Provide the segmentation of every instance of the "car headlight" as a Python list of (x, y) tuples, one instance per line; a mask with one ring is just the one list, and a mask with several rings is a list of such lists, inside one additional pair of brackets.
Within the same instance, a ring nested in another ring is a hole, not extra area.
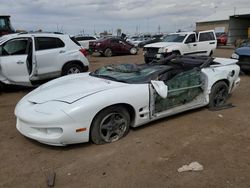
[(96, 46), (100, 46), (101, 44), (102, 43), (97, 43)]
[(160, 47), (162, 48), (159, 48), (158, 53), (165, 53), (169, 50), (168, 49), (164, 47)]
[(235, 53), (233, 53), (231, 57), (234, 59), (239, 59), (239, 55)]

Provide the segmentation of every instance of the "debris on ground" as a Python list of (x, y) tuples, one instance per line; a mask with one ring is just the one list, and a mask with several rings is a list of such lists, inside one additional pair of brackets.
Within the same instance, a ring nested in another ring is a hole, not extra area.
[(54, 187), (55, 183), (55, 181), (56, 173), (54, 172), (50, 172), (47, 177), (47, 183), (48, 187)]
[(219, 114), (218, 117), (223, 118), (223, 115), (221, 114)]
[(188, 165), (184, 165), (178, 169), (178, 172), (193, 171), (202, 171), (203, 170), (203, 166), (197, 162), (193, 162)]

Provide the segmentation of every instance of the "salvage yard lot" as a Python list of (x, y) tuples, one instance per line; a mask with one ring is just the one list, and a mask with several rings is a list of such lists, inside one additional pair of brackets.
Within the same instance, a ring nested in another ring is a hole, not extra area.
[[(13, 113), (16, 103), (31, 89), (18, 89), (2, 92), (0, 98), (0, 187), (46, 187), (46, 179), (49, 172), (56, 172), (55, 187), (162, 187), (188, 187), (192, 188), (209, 187), (236, 187), (245, 188), (250, 187), (250, 115), (250, 76), (242, 76), (240, 86), (233, 94), (229, 100), (236, 107), (218, 111), (209, 111), (206, 107), (160, 120), (138, 128), (132, 129), (126, 137), (115, 143), (102, 145), (96, 145), (89, 143), (75, 145), (64, 147), (55, 147), (43, 145), (21, 136), (15, 127), (15, 118)], [(119, 63), (140, 63), (144, 61), (141, 50), (139, 55), (117, 56), (108, 58), (95, 56), (89, 58), (91, 71), (106, 64)], [(196, 161), (204, 166), (204, 171), (177, 173), (178, 167)], [(217, 49), (215, 56), (222, 57), (230, 57), (232, 50), (228, 49)]]

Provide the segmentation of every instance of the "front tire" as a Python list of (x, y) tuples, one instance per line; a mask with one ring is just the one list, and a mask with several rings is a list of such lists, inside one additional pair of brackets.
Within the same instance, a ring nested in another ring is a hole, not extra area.
[(63, 67), (62, 73), (63, 77), (65, 75), (75, 74), (83, 72), (85, 70), (79, 65), (74, 63), (70, 63), (70, 64), (65, 65), (65, 67)]
[(136, 55), (138, 51), (137, 48), (133, 47), (130, 49), (130, 54), (132, 55)]
[(211, 109), (212, 109), (223, 106), (228, 98), (228, 93), (229, 89), (227, 84), (223, 81), (221, 81), (217, 82), (217, 83), (213, 85), (211, 92), (209, 96), (209, 103), (208, 107)]
[(126, 135), (128, 133), (130, 124), (130, 116), (127, 110), (120, 106), (112, 106), (101, 111), (94, 119), (91, 128), (90, 137), (91, 135), (91, 140), (96, 144), (101, 144), (114, 142), (120, 139)]
[(144, 57), (144, 61), (147, 65), (148, 64), (151, 62), (149, 58), (148, 57)]

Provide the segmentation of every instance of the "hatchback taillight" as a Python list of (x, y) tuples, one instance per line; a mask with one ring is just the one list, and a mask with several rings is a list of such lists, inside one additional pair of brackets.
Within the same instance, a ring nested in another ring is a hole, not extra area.
[(86, 49), (82, 48), (79, 50), (84, 56), (87, 56), (88, 55), (88, 51)]

